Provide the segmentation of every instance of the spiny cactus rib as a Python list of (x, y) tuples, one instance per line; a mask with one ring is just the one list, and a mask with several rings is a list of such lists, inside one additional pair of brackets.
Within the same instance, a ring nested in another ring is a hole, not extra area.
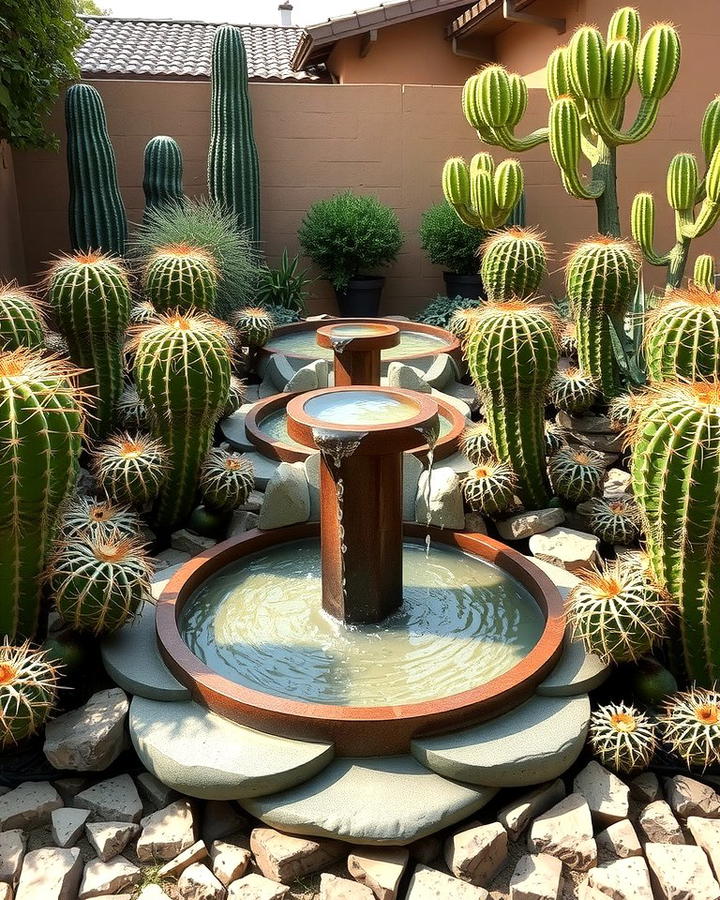
[(151, 255), (146, 263), (143, 280), (144, 289), (154, 310), (158, 312), (177, 310), (183, 312), (194, 309), (210, 312), (214, 310), (219, 276), (215, 261), (205, 250), (186, 244), (179, 244), (159, 248)]
[(546, 272), (547, 260), (547, 248), (542, 235), (535, 230), (512, 227), (493, 235), (481, 245), (481, 275), (488, 299), (498, 301), (529, 298), (535, 295)]
[(155, 525), (164, 530), (171, 530), (187, 518), (193, 509), (200, 467), (210, 447), (214, 425), (227, 400), (230, 384), (230, 350), (226, 338), (228, 325), (201, 313), (191, 312), (185, 315), (171, 314), (158, 317), (156, 322), (138, 329), (133, 340), (136, 347), (134, 373), (137, 390), (147, 409), (152, 434), (167, 448), (172, 476), (161, 491), (154, 517)]
[(118, 186), (114, 152), (108, 133), (103, 104), (99, 93), (89, 84), (76, 84), (69, 87), (66, 94), (65, 112), (67, 132), (67, 158), (70, 193), (69, 216), (71, 243), (75, 251), (88, 252), (93, 249), (120, 256), (124, 253), (127, 234), (126, 214)]
[(246, 384), (244, 380), (232, 374), (230, 381), (230, 385), (227, 400), (222, 412), (222, 417), (227, 417), (239, 410), (242, 405), (246, 402)]
[(161, 443), (147, 436), (126, 433), (113, 436), (93, 453), (91, 470), (103, 491), (113, 502), (143, 508), (153, 501), (158, 495), (168, 476), (167, 455)]
[(695, 766), (704, 769), (720, 762), (720, 695), (717, 690), (707, 690), (694, 688), (687, 692), (675, 694), (667, 702), (660, 719), (664, 741), (675, 755), (682, 759), (689, 766)]
[(647, 769), (653, 757), (657, 746), (656, 726), (651, 718), (634, 707), (623, 703), (598, 706), (591, 716), (588, 739), (593, 752), (603, 765), (620, 774), (629, 774)]
[(563, 329), (560, 340), (560, 345), (561, 355), (569, 359), (577, 358), (577, 330), (574, 322), (568, 322), (563, 325)]
[(136, 325), (146, 324), (156, 318), (158, 312), (150, 301), (140, 301), (132, 305), (130, 313), (130, 320), (131, 324)]
[(603, 455), (591, 449), (568, 447), (562, 448), (550, 459), (548, 465), (551, 483), (556, 495), (572, 503), (580, 503), (590, 499), (600, 492), (605, 470)]
[(720, 293), (706, 291), (695, 287), (685, 290), (677, 290), (667, 294), (662, 303), (652, 311), (648, 317), (645, 332), (645, 356), (649, 377), (652, 382), (680, 379), (694, 380), (709, 377), (720, 377)]
[(591, 532), (606, 543), (613, 545), (621, 545), (626, 546), (635, 542), (640, 537), (640, 517), (637, 505), (632, 498), (621, 498), (608, 500), (601, 498), (595, 498), (592, 502), (591, 514), (589, 519)]
[(152, 208), (173, 204), (180, 205), (184, 202), (182, 179), (183, 173), (183, 162), (180, 147), (172, 137), (164, 136), (155, 136), (148, 141), (144, 151), (144, 165), (143, 188), (145, 196), (145, 217)]
[(615, 397), (610, 404), (608, 410), (608, 416), (612, 428), (617, 431), (623, 431), (629, 427), (634, 420), (640, 404), (640, 395), (631, 393), (624, 393)]
[(549, 382), (556, 368), (558, 356), (558, 320), (548, 309), (521, 301), (489, 302), (481, 308), (466, 346), (466, 355), (472, 377), (486, 405), (486, 413), (494, 446), (499, 459), (512, 467), (518, 476), (518, 496), (528, 508), (543, 508), (550, 501), (550, 488), (546, 467), (544, 421), (545, 399)]
[(0, 284), (0, 350), (11, 351), (24, 347), (32, 349), (41, 349), (45, 344), (44, 329), (44, 315), (40, 302), (15, 284)]
[(496, 167), (493, 158), (488, 153), (479, 153), (472, 158), (469, 166), (459, 157), (447, 160), (443, 169), (442, 180), (443, 193), (448, 204), (452, 206), (459, 218), (467, 225), (486, 231), (499, 228), (508, 222), (523, 198), (524, 176), (519, 162), (512, 159), (505, 160)]
[(478, 307), (460, 309), (454, 312), (448, 326), (448, 330), (463, 342), (467, 339), (473, 328), (478, 315), (479, 307), (483, 304), (479, 304)]
[(136, 390), (133, 385), (128, 385), (124, 389), (119, 398), (116, 410), (117, 423), (120, 428), (131, 431), (147, 430), (148, 426), (148, 419), (145, 407)]
[(206, 506), (213, 510), (229, 512), (243, 505), (247, 500), (255, 484), (254, 469), (252, 463), (241, 454), (213, 448), (208, 454), (201, 468), (199, 483), (201, 495)]
[(89, 632), (96, 635), (112, 633), (127, 623), (144, 601), (150, 598), (150, 577), (152, 568), (140, 542), (117, 533), (110, 532), (107, 536), (74, 538), (58, 545), (48, 571), (48, 580), (58, 613), (64, 622), (77, 630)]
[(6, 637), (0, 647), (0, 749), (4, 750), (39, 732), (49, 717), (56, 703), (58, 687), (58, 671), (49, 659), (47, 652), (34, 648), (27, 642), (13, 647)]
[(701, 254), (696, 258), (693, 271), (692, 282), (692, 286), (704, 291), (711, 292), (715, 292), (715, 274), (716, 266), (714, 257), (709, 254)]
[(223, 25), (216, 29), (212, 52), (211, 93), (211, 128), (208, 161), (208, 185), (210, 198), (235, 214), (239, 230), (248, 232), (254, 242), (260, 241), (260, 202), (258, 153), (253, 134), (251, 105), (248, 90), (248, 76), (246, 52), (240, 30), (230, 25)]
[(491, 517), (497, 516), (509, 509), (514, 504), (517, 477), (511, 467), (504, 463), (500, 463), (491, 459), (479, 460), (476, 467), (471, 470), (462, 481), (462, 489), (465, 500), (472, 511)]
[(567, 433), (565, 429), (553, 422), (545, 422), (545, 439), (546, 457), (552, 456), (567, 445)]
[(248, 307), (237, 311), (232, 317), (232, 323), (238, 332), (240, 346), (256, 349), (262, 347), (270, 338), (275, 328), (275, 319), (268, 311), (261, 307)]
[(460, 446), (460, 450), (468, 459), (474, 465), (478, 465), (482, 459), (487, 459), (495, 457), (495, 451), (490, 432), (490, 428), (487, 422), (478, 422), (467, 427), (463, 432)]
[(559, 409), (573, 415), (577, 415), (586, 411), (591, 408), (598, 398), (598, 390), (595, 378), (574, 368), (569, 368), (557, 372), (550, 383), (549, 392), (550, 402)]
[(680, 639), (689, 680), (710, 686), (720, 675), (720, 380), (685, 384), (665, 384), (650, 392), (633, 425), (631, 467), (633, 491), (644, 519), (648, 554), (654, 574), (678, 604)]
[(65, 538), (84, 538), (101, 541), (115, 535), (133, 539), (138, 537), (142, 523), (138, 516), (127, 505), (117, 505), (88, 496), (77, 496), (68, 499), (61, 511), (59, 532)]
[(86, 371), (82, 376), (81, 383), (94, 399), (89, 426), (91, 437), (104, 437), (113, 426), (115, 408), (123, 388), (123, 366), (122, 347), (130, 316), (131, 296), (126, 271), (116, 259), (97, 253), (59, 257), (47, 275), (49, 305), (68, 344), (73, 362)]
[(58, 511), (66, 493), (77, 477), (83, 422), (83, 406), (86, 398), (78, 386), (78, 373), (65, 361), (42, 357), (38, 352), (25, 349), (0, 353), (0, 485), (0, 587), (0, 633), (12, 639), (16, 636), (33, 637), (39, 622), (42, 572), (50, 545), (55, 535)]

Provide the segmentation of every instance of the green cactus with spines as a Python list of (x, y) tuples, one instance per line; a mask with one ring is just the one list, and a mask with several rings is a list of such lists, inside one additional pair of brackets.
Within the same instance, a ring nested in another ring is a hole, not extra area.
[(567, 444), (567, 431), (555, 422), (546, 421), (544, 430), (545, 434), (545, 448), (546, 456), (550, 457), (564, 448)]
[(477, 465), (481, 460), (495, 457), (495, 450), (490, 432), (490, 428), (487, 422), (476, 422), (464, 429), (461, 439), (460, 450), (469, 460), (473, 465)]
[(620, 703), (597, 707), (591, 717), (588, 735), (588, 742), (594, 754), (604, 766), (620, 774), (629, 774), (646, 770), (652, 761), (657, 745), (657, 727), (653, 718), (634, 707)]
[(48, 300), (53, 315), (68, 344), (72, 361), (85, 371), (81, 377), (81, 383), (94, 400), (89, 411), (88, 431), (91, 438), (102, 438), (113, 428), (116, 405), (123, 389), (123, 345), (130, 318), (131, 294), (126, 270), (118, 260), (103, 254), (94, 252), (60, 257), (51, 268), (47, 276)]
[(249, 459), (238, 453), (213, 447), (203, 463), (200, 474), (199, 485), (204, 504), (210, 510), (221, 512), (231, 512), (245, 503), (254, 487), (255, 483), (254, 468)]
[(694, 380), (710, 377), (720, 377), (720, 294), (693, 287), (686, 290), (676, 290), (669, 293), (647, 318), (645, 329), (645, 357), (649, 379), (654, 383), (678, 379)]
[(126, 385), (119, 398), (116, 410), (117, 423), (118, 427), (126, 430), (146, 430), (148, 427), (148, 422), (147, 411), (134, 386), (130, 385)]
[(37, 630), (40, 618), (42, 574), (50, 546), (55, 536), (59, 509), (68, 491), (76, 481), (83, 425), (85, 396), (78, 386), (77, 372), (67, 362), (42, 356), (40, 352), (24, 348), (0, 353), (0, 482), (3, 486), (0, 495), (0, 632), (13, 640), (17, 637), (31, 638)]
[(712, 765), (716, 765), (720, 755), (720, 692), (716, 689), (703, 689), (693, 686), (689, 691), (675, 693), (665, 703), (660, 720), (664, 742), (674, 755), (682, 759), (688, 767), (697, 767), (703, 770)]
[(84, 252), (99, 251), (120, 256), (124, 254), (127, 235), (127, 219), (118, 184), (114, 151), (109, 137), (102, 99), (96, 89), (89, 84), (73, 84), (67, 89), (65, 102), (68, 178), (70, 191), (69, 218), (71, 245), (74, 251)]
[(579, 368), (594, 377), (604, 398), (609, 401), (621, 390), (620, 371), (613, 348), (612, 329), (621, 330), (624, 326), (625, 313), (631, 304), (636, 291), (639, 273), (639, 264), (635, 249), (629, 242), (603, 235), (598, 235), (576, 245), (568, 257), (565, 274), (566, 287), (576, 327)]
[(653, 573), (679, 607), (680, 644), (689, 681), (710, 686), (720, 675), (720, 381), (713, 379), (709, 381), (666, 383), (651, 391), (633, 425), (631, 470), (633, 491), (644, 520), (647, 549)]
[(621, 497), (616, 499), (595, 498), (592, 502), (591, 513), (589, 521), (591, 532), (607, 544), (627, 546), (635, 542), (641, 534), (639, 511), (634, 499)]
[(0, 284), (0, 351), (7, 351), (21, 348), (40, 349), (45, 346), (44, 317), (40, 303), (30, 294), (12, 283), (10, 284)]
[(228, 417), (239, 410), (246, 401), (246, 384), (244, 380), (233, 374), (231, 377), (228, 397), (222, 412), (222, 418)]
[(142, 434), (121, 433), (110, 438), (92, 453), (91, 470), (101, 490), (115, 503), (144, 508), (157, 497), (168, 476), (167, 454), (161, 442)]
[(157, 321), (140, 330), (135, 339), (136, 346), (134, 375), (138, 393), (148, 413), (151, 432), (166, 447), (172, 476), (161, 490), (154, 516), (155, 525), (163, 531), (172, 530), (192, 513), (201, 467), (210, 447), (215, 423), (222, 411), (228, 397), (231, 373), (230, 349), (226, 338), (228, 325), (205, 314), (194, 313), (190, 315), (160, 315)]
[(531, 298), (536, 294), (547, 269), (547, 248), (542, 235), (533, 229), (510, 227), (490, 236), (481, 246), (482, 261), (480, 270), (485, 290), (489, 299), (498, 301)]
[(124, 537), (134, 539), (140, 535), (142, 523), (137, 513), (124, 504), (115, 504), (107, 500), (101, 500), (89, 495), (78, 495), (68, 498), (61, 509), (59, 519), (59, 533), (65, 538), (86, 538), (96, 540), (103, 540), (119, 534)]
[(466, 346), (466, 356), (472, 378), (483, 399), (493, 444), (499, 460), (511, 466), (518, 476), (518, 495), (527, 508), (544, 508), (552, 496), (546, 466), (544, 412), (547, 390), (558, 361), (558, 320), (548, 309), (521, 300), (502, 302), (489, 302), (480, 308)]
[(4, 750), (39, 732), (49, 717), (56, 703), (58, 690), (58, 671), (49, 657), (48, 652), (31, 646), (27, 641), (17, 646), (12, 646), (6, 637), (0, 647), (0, 750)]
[(472, 511), (481, 513), (486, 516), (495, 517), (507, 511), (515, 501), (515, 493), (517, 482), (517, 476), (511, 467), (505, 463), (501, 463), (491, 459), (481, 460), (464, 478), (461, 485), (465, 500)]
[(148, 259), (144, 269), (143, 278), (144, 290), (154, 310), (161, 313), (175, 310), (186, 312), (192, 309), (213, 312), (215, 305), (219, 275), (215, 262), (206, 251), (190, 245), (182, 244), (158, 248)]
[(481, 152), (473, 156), (468, 167), (463, 158), (458, 157), (447, 160), (442, 173), (442, 185), (445, 198), (465, 224), (486, 231), (495, 230), (506, 224), (515, 214), (519, 204), (523, 201), (524, 177), (522, 168), (517, 160), (507, 159), (496, 166), (493, 158), (489, 153)]
[(590, 449), (567, 446), (561, 449), (549, 459), (548, 465), (551, 483), (556, 494), (563, 499), (575, 504), (589, 500), (599, 494), (605, 472), (604, 458), (601, 453)]
[(251, 240), (260, 241), (260, 198), (258, 153), (253, 134), (252, 113), (248, 89), (248, 77), (246, 52), (240, 29), (229, 25), (222, 25), (216, 29), (212, 51), (211, 78), (211, 127), (208, 160), (208, 185), (210, 198), (235, 214), (239, 230), (248, 232)]
[(715, 276), (716, 266), (714, 257), (709, 254), (700, 254), (696, 259), (694, 264), (692, 280), (692, 285), (702, 290), (710, 292), (715, 291)]
[(232, 323), (237, 330), (240, 346), (247, 347), (252, 350), (256, 350), (263, 346), (270, 338), (276, 326), (275, 317), (263, 307), (248, 307), (237, 311), (231, 318)]
[[(651, 26), (643, 35), (638, 12), (628, 7), (616, 11), (610, 20), (606, 38), (593, 26), (582, 26), (576, 30), (567, 46), (557, 48), (548, 58), (546, 87), (550, 105), (547, 125), (523, 137), (516, 135), (516, 129), (527, 108), (528, 90), (523, 78), (495, 64), (487, 66), (467, 81), (463, 90), (462, 107), (467, 120), (485, 143), (503, 147), (511, 152), (522, 152), (548, 142), (552, 158), (558, 166), (566, 192), (578, 198), (596, 201), (598, 216), (598, 231), (617, 236), (621, 234), (616, 189), (616, 151), (619, 146), (640, 141), (649, 134), (656, 121), (661, 100), (671, 88), (677, 74), (680, 58), (679, 38), (672, 26), (662, 23)], [(639, 88), (640, 102), (635, 119), (627, 128), (623, 127), (626, 101), (634, 83)], [(590, 177), (582, 175), (580, 168), (581, 157), (590, 165)]]
[(628, 428), (633, 421), (637, 413), (641, 400), (641, 395), (631, 392), (628, 392), (617, 395), (611, 402), (608, 408), (608, 417), (613, 430), (620, 432)]
[(152, 208), (168, 205), (182, 205), (184, 201), (182, 178), (183, 178), (183, 162), (181, 149), (175, 140), (168, 136), (155, 136), (148, 141), (144, 151), (144, 164), (143, 187), (145, 198), (145, 217)]
[(598, 395), (597, 382), (593, 377), (575, 368), (569, 368), (557, 372), (551, 381), (549, 389), (549, 401), (558, 409), (573, 415), (581, 414), (591, 408), (597, 399)]

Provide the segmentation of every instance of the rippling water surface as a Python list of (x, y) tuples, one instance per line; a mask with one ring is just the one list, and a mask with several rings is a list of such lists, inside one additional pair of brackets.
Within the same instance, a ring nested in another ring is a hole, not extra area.
[[(315, 331), (308, 331), (281, 335), (270, 340), (266, 345), (266, 349), (291, 356), (296, 355), (309, 356), (315, 358), (332, 359), (334, 354), (331, 349), (318, 346)], [(400, 335), (400, 342), (397, 346), (381, 351), (381, 359), (395, 359), (403, 357), (421, 357), (429, 352), (436, 351), (446, 345), (446, 341), (436, 336), (420, 332), (401, 330)]]

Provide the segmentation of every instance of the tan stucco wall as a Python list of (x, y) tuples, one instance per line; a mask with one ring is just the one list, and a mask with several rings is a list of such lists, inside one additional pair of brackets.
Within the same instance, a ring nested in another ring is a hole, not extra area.
[(0, 281), (9, 281), (15, 279), (24, 283), (26, 275), (15, 178), (13, 154), (7, 142), (0, 140)]

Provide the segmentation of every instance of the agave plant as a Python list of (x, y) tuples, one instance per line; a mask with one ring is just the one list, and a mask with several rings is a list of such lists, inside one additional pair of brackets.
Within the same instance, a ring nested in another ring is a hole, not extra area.
[(0, 750), (5, 749), (38, 732), (46, 722), (56, 703), (58, 687), (58, 668), (51, 662), (48, 652), (32, 647), (29, 641), (13, 647), (6, 637), (0, 648)]
[(618, 773), (628, 774), (647, 768), (653, 757), (657, 746), (656, 726), (650, 717), (630, 705), (621, 703), (599, 706), (591, 716), (588, 738), (591, 748), (602, 764)]
[(720, 693), (714, 689), (693, 688), (687, 692), (676, 694), (667, 702), (660, 720), (663, 727), (663, 737), (673, 753), (679, 757), (689, 766), (696, 766), (704, 769), (720, 762)]
[(304, 313), (308, 287), (314, 280), (307, 276), (308, 269), (300, 269), (300, 258), (297, 254), (291, 259), (286, 248), (282, 252), (279, 265), (275, 268), (265, 267), (260, 269), (256, 293), (256, 301), (265, 308), (272, 307), (279, 307)]

